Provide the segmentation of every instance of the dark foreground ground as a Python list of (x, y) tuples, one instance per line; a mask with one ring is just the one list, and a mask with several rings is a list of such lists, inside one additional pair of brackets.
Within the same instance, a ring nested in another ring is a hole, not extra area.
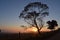
[(0, 33), (0, 40), (60, 40), (60, 29), (57, 29), (59, 30), (49, 32), (43, 33), (39, 34), (41, 35), (38, 34), (26, 33), (21, 34), (23, 33), (14, 33), (16, 34), (9, 33), (11, 34), (5, 33)]

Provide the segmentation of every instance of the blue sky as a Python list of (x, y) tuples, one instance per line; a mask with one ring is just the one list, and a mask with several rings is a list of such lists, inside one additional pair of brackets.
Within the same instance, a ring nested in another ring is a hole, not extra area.
[(26, 24), (22, 22), (21, 21), (18, 16), (19, 16), (20, 12), (23, 10), (24, 6), (25, 6), (29, 3), (31, 2), (35, 2), (39, 1), (40, 2), (48, 5), (49, 7), (49, 15), (50, 16), (46, 17), (45, 21), (52, 20), (52, 19), (57, 20), (57, 21), (60, 26), (60, 0), (0, 0), (0, 28), (9, 27), (18, 27), (22, 24)]

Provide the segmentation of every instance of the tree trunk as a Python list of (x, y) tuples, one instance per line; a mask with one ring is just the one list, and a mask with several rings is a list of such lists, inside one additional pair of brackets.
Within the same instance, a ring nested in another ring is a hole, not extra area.
[(41, 30), (43, 26), (42, 21), (41, 19), (41, 26), (40, 30)]
[(35, 23), (37, 30), (38, 28), (38, 32), (40, 35), (40, 30), (37, 24), (36, 19), (34, 19), (34, 25)]

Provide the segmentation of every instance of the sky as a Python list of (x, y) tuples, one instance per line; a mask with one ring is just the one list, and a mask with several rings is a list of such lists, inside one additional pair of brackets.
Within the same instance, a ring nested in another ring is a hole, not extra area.
[(20, 30), (21, 26), (20, 28), (20, 25), (26, 25), (28, 24), (23, 22), (25, 21), (19, 19), (19, 17), (18, 17), (21, 12), (28, 3), (35, 2), (40, 2), (44, 4), (47, 4), (49, 8), (49, 16), (45, 18), (45, 22), (49, 20), (54, 20), (52, 19), (57, 20), (57, 21), (60, 26), (60, 0), (0, 0), (0, 29), (5, 30), (12, 30), (10, 29), (14, 30), (12, 29), (16, 30)]

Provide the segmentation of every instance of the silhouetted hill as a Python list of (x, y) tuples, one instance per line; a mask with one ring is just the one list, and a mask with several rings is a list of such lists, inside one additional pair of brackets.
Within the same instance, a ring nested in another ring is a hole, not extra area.
[(57, 29), (55, 33), (54, 31), (54, 35), (48, 38), (47, 40), (60, 40), (60, 29), (58, 29), (58, 31)]

